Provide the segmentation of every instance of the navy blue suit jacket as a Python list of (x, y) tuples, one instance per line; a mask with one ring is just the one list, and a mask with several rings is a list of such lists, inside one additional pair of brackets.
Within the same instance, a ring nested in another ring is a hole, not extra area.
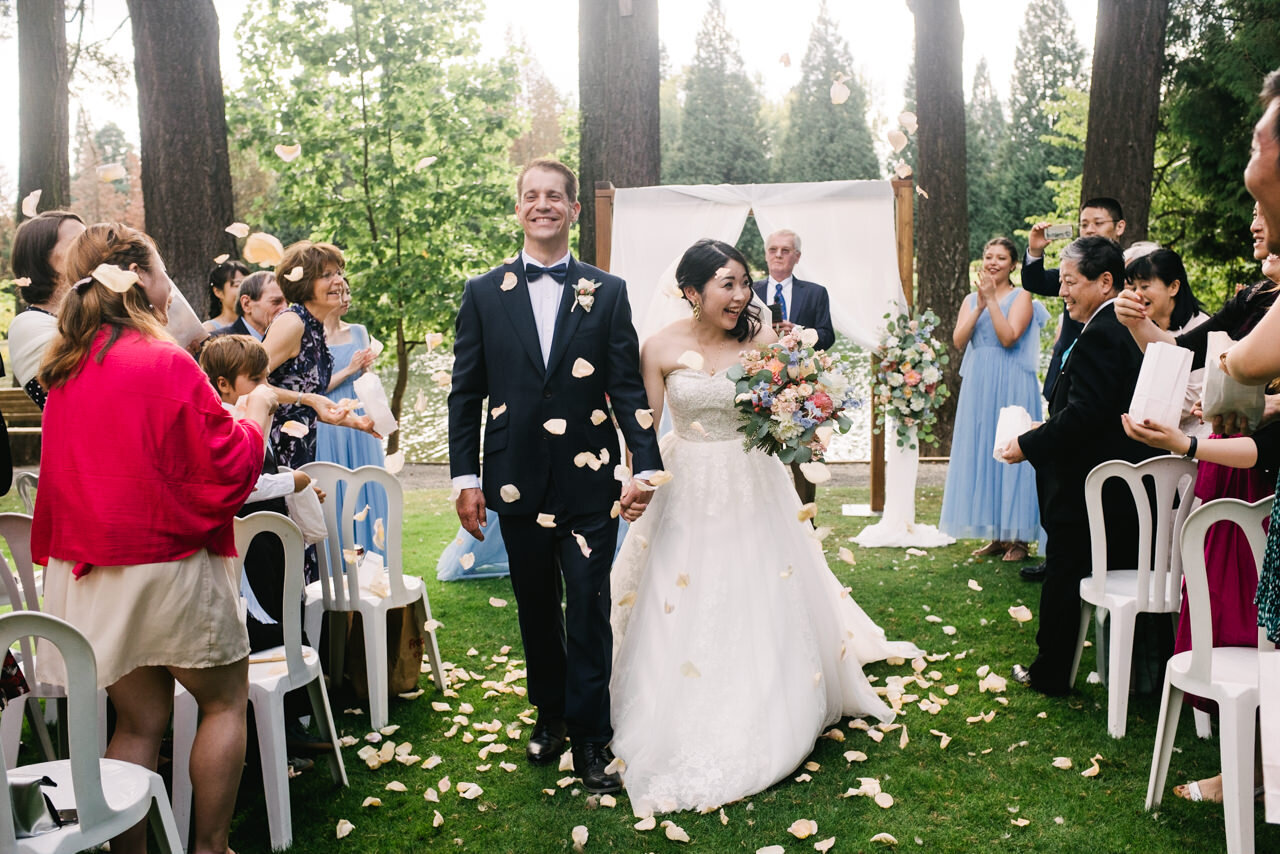
[[(787, 307), (787, 319), (797, 325), (816, 330), (818, 334), (817, 349), (827, 350), (835, 343), (835, 333), (830, 316), (829, 295), (824, 287), (815, 283), (793, 278), (791, 302)], [(768, 285), (770, 281), (766, 279), (753, 285), (756, 294), (764, 303), (769, 304)]]
[[(1060, 293), (1059, 269), (1045, 269), (1043, 256), (1029, 263), (1024, 253), (1022, 266), (1021, 283), (1023, 288), (1036, 295), (1057, 297)], [(1079, 336), (1084, 325), (1071, 318), (1064, 308), (1061, 319), (1061, 329), (1055, 344), (1047, 370), (1043, 388), (1044, 396), (1048, 399), (1060, 374), (1062, 354)]]
[[(519, 257), (467, 282), (456, 322), (455, 362), (448, 404), (451, 477), (480, 474), (480, 435), (485, 397), (483, 489), (487, 506), (498, 513), (531, 514), (545, 511), (544, 498), (552, 486), (559, 506), (571, 513), (606, 512), (620, 495), (621, 485), (614, 477), (614, 466), (623, 461), (612, 421), (593, 422), (593, 412), (613, 409), (637, 471), (662, 469), (655, 430), (640, 427), (635, 412), (649, 407), (639, 367), (639, 350), (624, 280), (570, 258), (548, 361), (544, 366), (529, 290)], [(590, 312), (576, 303), (573, 287), (582, 278), (598, 283)], [(609, 461), (596, 469), (574, 465), (574, 458), (584, 450), (598, 456), (607, 449)], [(585, 377), (573, 377), (573, 365), (581, 358), (595, 369)], [(510, 483), (521, 493), (516, 501), (503, 501), (499, 490)], [(564, 419), (565, 431), (557, 436), (543, 427), (550, 419)]]

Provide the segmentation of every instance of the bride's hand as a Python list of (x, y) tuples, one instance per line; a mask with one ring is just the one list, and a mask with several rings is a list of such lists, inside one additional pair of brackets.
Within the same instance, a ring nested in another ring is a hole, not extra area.
[[(645, 481), (634, 479), (624, 487), (620, 500), (621, 516), (630, 523), (637, 521), (645, 510), (653, 494), (653, 488)], [(644, 487), (638, 485), (644, 483)]]

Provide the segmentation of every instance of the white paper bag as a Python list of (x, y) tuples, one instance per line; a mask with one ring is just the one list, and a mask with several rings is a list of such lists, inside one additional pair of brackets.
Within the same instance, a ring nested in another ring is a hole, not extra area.
[[(305, 544), (309, 545), (326, 540), (328, 532), (321, 503), (314, 489), (309, 486), (300, 491), (288, 493), (285, 498), (289, 518), (298, 526)], [(280, 471), (290, 471), (286, 467), (281, 467)]]
[(354, 389), (363, 406), (365, 413), (373, 419), (375, 431), (385, 438), (398, 429), (398, 424), (390, 409), (384, 388), (378, 376), (371, 371), (367, 371), (354, 381)]
[(178, 345), (189, 351), (196, 349), (193, 345), (208, 337), (209, 333), (203, 326), (200, 320), (176, 285), (172, 285), (167, 310), (166, 330)]
[(1237, 412), (1245, 417), (1251, 431), (1261, 421), (1265, 403), (1265, 385), (1245, 386), (1221, 371), (1220, 355), (1233, 344), (1227, 332), (1215, 331), (1208, 333), (1205, 378), (1202, 399), (1203, 416), (1207, 419), (1211, 416)]
[(1001, 453), (1009, 441), (1032, 429), (1033, 422), (1028, 412), (1022, 406), (1009, 406), (1001, 408), (999, 413), (993, 451), (994, 458), (1000, 462), (1005, 462)]
[(1190, 374), (1193, 355), (1190, 350), (1163, 342), (1155, 342), (1147, 345), (1128, 413), (1131, 418), (1139, 424), (1146, 420), (1173, 429), (1178, 429)]

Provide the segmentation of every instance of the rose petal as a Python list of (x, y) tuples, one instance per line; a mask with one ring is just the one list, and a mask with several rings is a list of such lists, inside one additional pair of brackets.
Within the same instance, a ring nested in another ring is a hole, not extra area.
[(127, 172), (125, 166), (119, 163), (112, 163), (98, 166), (96, 170), (98, 180), (104, 183), (110, 183), (127, 178)]
[(347, 836), (355, 829), (354, 825), (345, 819), (340, 819), (337, 824), (335, 834), (337, 839), (341, 839)]
[(681, 664), (680, 671), (682, 675), (688, 678), (700, 678), (701, 674), (697, 667), (690, 661), (686, 661)]
[(433, 810), (433, 814), (432, 827), (439, 827), (444, 824), (444, 819), (441, 813), (437, 810)]
[(42, 193), (42, 189), (36, 189), (31, 192), (22, 200), (21, 209), (24, 216), (28, 218), (34, 218), (39, 214), (38, 206)]
[(300, 439), (304, 438), (309, 432), (309, 428), (304, 424), (295, 420), (288, 420), (281, 425), (281, 432), (289, 436)]
[(509, 291), (515, 288), (518, 283), (518, 279), (515, 273), (511, 271), (507, 271), (504, 276), (500, 289), (504, 291)]
[(264, 232), (256, 232), (249, 236), (244, 245), (242, 254), (246, 261), (266, 267), (273, 267), (279, 264), (283, 258), (284, 248), (279, 240), (272, 235)]
[(582, 825), (578, 825), (573, 828), (571, 832), (571, 839), (573, 843), (573, 850), (581, 852), (588, 840), (589, 834), (588, 828)]
[(967, 583), (968, 588), (976, 592), (980, 592), (984, 589), (977, 581), (973, 579), (969, 579)]
[(686, 831), (673, 823), (667, 823), (665, 829), (666, 838), (672, 841), (685, 842), (689, 842), (690, 838)]
[(241, 222), (234, 222), (223, 230), (237, 238), (241, 239), (246, 238), (249, 234), (249, 226)]
[(1068, 757), (1055, 757), (1052, 761), (1053, 767), (1065, 770), (1070, 770), (1073, 766), (1072, 760)]
[(283, 161), (287, 163), (292, 162), (301, 154), (302, 148), (300, 144), (287, 145), (279, 144), (274, 147), (275, 154)]
[(386, 534), (384, 522), (382, 518), (377, 518), (374, 523), (373, 544), (375, 548), (384, 549), (386, 540)]
[(651, 486), (656, 487), (661, 486), (672, 481), (674, 477), (670, 472), (663, 470), (658, 470), (649, 477), (649, 482)]
[(295, 266), (283, 275), (284, 279), (290, 282), (297, 282), (301, 280), (304, 274), (304, 270), (302, 266)]
[(832, 475), (826, 465), (820, 462), (809, 462), (800, 464), (801, 474), (811, 483), (816, 485), (829, 481)]
[(470, 570), (475, 562), (475, 554), (471, 552), (468, 552), (459, 557), (459, 563), (463, 570)]
[(226, 262), (230, 256), (226, 252), (215, 257), (213, 260), (216, 265), (220, 265)]
[(592, 411), (590, 419), (593, 426), (598, 426), (607, 419), (607, 416), (600, 408)]
[(887, 809), (893, 806), (894, 800), (890, 794), (882, 791), (874, 796), (874, 803), (883, 809)]
[(500, 496), (505, 503), (512, 503), (519, 500), (521, 496), (520, 490), (513, 484), (503, 484), (499, 491)]
[(496, 419), (507, 411), (507, 405), (504, 403), (491, 408), (490, 413), (491, 419)]
[(888, 131), (887, 138), (892, 148), (895, 153), (900, 152), (905, 148), (908, 142), (907, 136), (901, 131), (896, 128)]
[(615, 500), (611, 508), (610, 513), (610, 517), (615, 519), (619, 517), (621, 512), (621, 505), (619, 500)]
[(588, 360), (579, 357), (575, 361), (571, 369), (572, 376), (576, 378), (584, 378), (590, 376), (595, 372), (595, 368)]
[(850, 88), (842, 82), (838, 80), (832, 84), (830, 91), (830, 100), (833, 105), (840, 105), (846, 102), (851, 94)]
[(398, 474), (403, 468), (405, 461), (405, 455), (403, 450), (399, 450), (394, 453), (387, 456), (384, 465), (385, 470), (392, 475)]
[(686, 350), (678, 357), (678, 364), (695, 371), (702, 371), (704, 364), (704, 357), (698, 352), (691, 350)]
[(426, 156), (419, 160), (415, 166), (415, 171), (420, 171), (434, 164), (438, 160), (438, 156)]
[(365, 798), (361, 804), (362, 808), (373, 807), (382, 807), (382, 802), (379, 798), (370, 796)]
[(507, 606), (507, 601), (503, 599), (495, 597), (490, 597), (489, 604), (493, 607), (498, 608), (502, 608)]
[(894, 171), (898, 178), (904, 180), (910, 177), (913, 173), (912, 167), (903, 160), (900, 159), (896, 165)]
[(900, 124), (909, 134), (913, 134), (917, 131), (918, 121), (915, 112), (905, 111), (898, 116), (898, 120)]
[(570, 531), (576, 541), (579, 548), (584, 557), (590, 557), (592, 550), (589, 546), (585, 537), (581, 534), (575, 531)]
[(633, 824), (634, 829), (641, 831), (646, 831), (653, 830), (657, 825), (655, 817), (650, 815)]
[(653, 426), (653, 409), (637, 409), (635, 412), (635, 418), (640, 427), (647, 430)]
[(797, 819), (787, 828), (788, 832), (798, 839), (804, 839), (812, 835), (816, 834), (818, 829), (816, 821), (809, 819)]
[(1016, 621), (1022, 623), (1030, 621), (1033, 617), (1032, 613), (1028, 607), (1024, 605), (1017, 605), (1009, 608), (1007, 613)]
[(838, 554), (839, 559), (851, 565), (856, 565), (856, 560), (850, 549), (846, 547), (839, 547)]
[(803, 522), (815, 518), (817, 509), (815, 502), (811, 502), (803, 504), (797, 513), (797, 520)]
[(879, 833), (871, 838), (871, 842), (884, 844), (890, 846), (897, 846), (898, 842), (895, 837), (888, 833)]
[(554, 528), (556, 523), (554, 514), (543, 513), (539, 513), (536, 518), (536, 523), (540, 526), (546, 528)]
[(546, 420), (543, 424), (544, 430), (553, 435), (564, 435), (567, 425), (567, 421), (562, 418), (554, 418)]
[(92, 277), (110, 290), (117, 293), (125, 293), (140, 281), (138, 274), (133, 271), (123, 269), (116, 265), (101, 263), (92, 271)]
[(833, 847), (836, 838), (833, 836), (814, 844), (814, 848), (819, 852), (827, 852)]

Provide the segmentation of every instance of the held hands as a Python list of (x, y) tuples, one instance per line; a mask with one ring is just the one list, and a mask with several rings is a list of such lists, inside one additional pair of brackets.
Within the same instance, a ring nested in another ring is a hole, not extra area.
[(634, 522), (640, 518), (652, 497), (654, 488), (646, 481), (633, 478), (624, 488), (620, 500), (621, 516), (629, 522)]
[(478, 541), (485, 541), (483, 529), (487, 524), (487, 512), (482, 490), (474, 487), (461, 490), (455, 500), (455, 508), (462, 527)]

